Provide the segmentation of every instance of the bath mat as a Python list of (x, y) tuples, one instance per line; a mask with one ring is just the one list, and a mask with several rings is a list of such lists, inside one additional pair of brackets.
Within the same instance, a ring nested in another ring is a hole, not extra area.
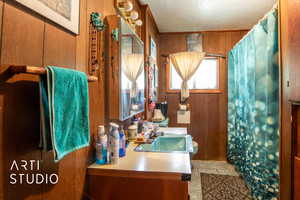
[(202, 197), (203, 196), (202, 200), (252, 200), (251, 195), (250, 197), (250, 192), (241, 178), (237, 176), (221, 175), (211, 174), (201, 173)]

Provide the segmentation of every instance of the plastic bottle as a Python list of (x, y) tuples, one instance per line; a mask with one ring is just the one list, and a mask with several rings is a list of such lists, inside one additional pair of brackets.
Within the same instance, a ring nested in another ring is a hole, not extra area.
[(117, 164), (119, 160), (119, 148), (120, 144), (119, 139), (119, 133), (118, 129), (119, 127), (118, 125), (114, 123), (110, 123), (109, 143), (109, 159), (110, 163), (115, 164)]
[(132, 141), (134, 141), (136, 139), (137, 135), (137, 126), (135, 125), (130, 125), (128, 128), (128, 139)]
[(99, 164), (106, 164), (107, 162), (107, 135), (105, 135), (105, 130), (104, 126), (98, 126), (98, 132), (96, 144), (96, 163)]
[(120, 141), (119, 153), (119, 157), (124, 157), (126, 154), (126, 138), (123, 127), (122, 125), (120, 128), (119, 135), (120, 139), (119, 143)]
[(144, 121), (142, 119), (138, 121), (138, 133), (142, 133), (143, 131), (143, 125)]

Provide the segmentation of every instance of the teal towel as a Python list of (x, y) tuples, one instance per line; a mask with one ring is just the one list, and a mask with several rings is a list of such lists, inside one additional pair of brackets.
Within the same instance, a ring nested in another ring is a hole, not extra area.
[(89, 122), (88, 86), (87, 76), (82, 72), (74, 70), (51, 66), (46, 67), (47, 72), (47, 76), (41, 76), (40, 85), (41, 119), (42, 130), (41, 133), (41, 144), (46, 151), (53, 150), (55, 159), (56, 163), (57, 162), (69, 153), (74, 151), (80, 148), (88, 146), (90, 141)]

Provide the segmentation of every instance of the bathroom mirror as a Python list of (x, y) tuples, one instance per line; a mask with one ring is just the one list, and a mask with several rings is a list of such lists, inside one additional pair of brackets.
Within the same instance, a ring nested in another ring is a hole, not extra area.
[(158, 99), (158, 76), (157, 57), (157, 46), (155, 40), (150, 36), (149, 40), (150, 42), (150, 55), (148, 59), (149, 59), (149, 96), (150, 100), (156, 102)]
[(120, 73), (120, 88), (121, 92), (120, 97), (120, 110), (121, 108), (120, 116), (120, 120), (125, 120), (131, 117), (136, 114), (144, 111), (144, 96), (145, 84), (144, 61), (144, 44), (140, 39), (129, 26), (125, 21), (125, 20), (121, 18), (121, 22), (120, 49), (120, 58), (121, 62)]

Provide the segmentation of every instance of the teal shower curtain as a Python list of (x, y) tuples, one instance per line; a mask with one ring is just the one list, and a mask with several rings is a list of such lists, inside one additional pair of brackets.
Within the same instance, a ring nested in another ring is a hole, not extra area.
[(279, 188), (279, 95), (279, 75), (278, 52), (278, 15), (277, 10), (275, 7), (271, 12), (266, 15), (264, 19), (259, 22), (229, 53), (228, 74), (228, 160), (234, 164), (244, 178), (251, 192), (254, 199), (269, 200), (273, 200), (278, 198)]

